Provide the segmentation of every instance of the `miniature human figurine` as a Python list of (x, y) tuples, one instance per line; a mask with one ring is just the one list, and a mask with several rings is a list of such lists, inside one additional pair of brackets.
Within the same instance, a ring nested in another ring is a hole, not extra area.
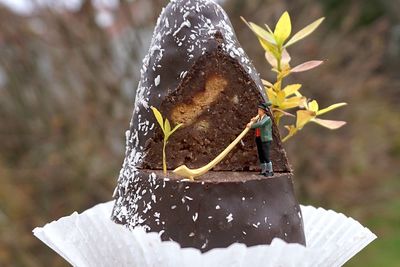
[(247, 125), (248, 128), (255, 129), (256, 141), (257, 148), (260, 164), (261, 170), (260, 174), (268, 177), (274, 175), (273, 170), (272, 163), (270, 159), (270, 146), (272, 142), (272, 122), (271, 118), (267, 114), (267, 110), (271, 103), (272, 102), (265, 102), (267, 103), (262, 103), (258, 105), (258, 117), (253, 117)]

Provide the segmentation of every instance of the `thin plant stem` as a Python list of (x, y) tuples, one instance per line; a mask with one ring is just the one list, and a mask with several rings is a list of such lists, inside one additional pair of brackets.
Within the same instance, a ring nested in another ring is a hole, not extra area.
[(163, 145), (163, 172), (165, 176), (167, 173), (166, 158), (166, 144), (167, 144), (166, 140), (164, 140)]

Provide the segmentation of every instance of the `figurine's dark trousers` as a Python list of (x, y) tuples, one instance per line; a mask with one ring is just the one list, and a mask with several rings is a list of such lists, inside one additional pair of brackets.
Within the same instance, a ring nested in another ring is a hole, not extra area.
[(270, 149), (271, 141), (263, 142), (261, 141), (261, 137), (256, 137), (256, 142), (259, 159), (261, 164), (270, 162)]

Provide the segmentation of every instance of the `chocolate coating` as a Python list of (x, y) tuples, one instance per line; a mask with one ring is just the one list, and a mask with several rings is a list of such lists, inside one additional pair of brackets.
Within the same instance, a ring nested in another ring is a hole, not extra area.
[[(133, 227), (137, 225), (143, 226), (146, 230), (160, 232), (162, 240), (173, 240), (177, 242), (183, 247), (195, 247), (204, 252), (213, 248), (226, 247), (236, 242), (242, 243), (248, 246), (263, 244), (269, 244), (275, 236), (291, 243), (299, 243), (305, 245), (305, 241), (301, 211), (293, 193), (292, 176), (288, 174), (281, 174), (269, 179), (251, 172), (210, 172), (194, 182), (171, 176), (165, 180), (161, 171), (139, 170), (136, 174), (136, 183), (132, 183), (124, 193), (123, 202), (116, 205), (113, 211), (114, 221)], [(127, 209), (126, 216), (121, 217), (117, 216), (122, 208)]]

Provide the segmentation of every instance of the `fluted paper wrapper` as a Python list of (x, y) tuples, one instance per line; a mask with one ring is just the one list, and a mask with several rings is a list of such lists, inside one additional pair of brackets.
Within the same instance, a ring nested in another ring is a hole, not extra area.
[(301, 206), (303, 216), (307, 247), (297, 244), (289, 244), (279, 239), (274, 239), (271, 245), (263, 245), (248, 247), (242, 244), (234, 244), (224, 249), (214, 249), (202, 254), (199, 250), (192, 248), (182, 248), (174, 241), (162, 242), (157, 233), (146, 233), (142, 228), (135, 228), (132, 232), (120, 225), (113, 223), (110, 218), (113, 202), (111, 201), (91, 208), (80, 214), (76, 213), (45, 225), (44, 227), (33, 229), (34, 235), (55, 251), (73, 266), (136, 266), (140, 267), (161, 266), (190, 266), (194, 267), (201, 266), (264, 266), (341, 266), (376, 238), (372, 232), (353, 219), (339, 213), (310, 206)]

